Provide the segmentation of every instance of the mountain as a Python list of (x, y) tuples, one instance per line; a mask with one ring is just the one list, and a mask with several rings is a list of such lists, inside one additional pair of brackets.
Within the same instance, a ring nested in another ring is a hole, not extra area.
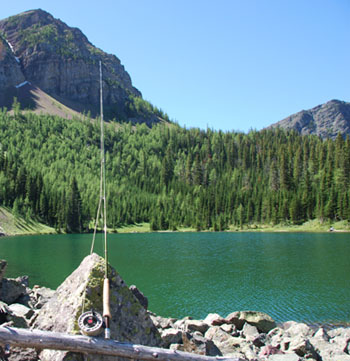
[(304, 135), (311, 134), (315, 134), (324, 138), (330, 138), (334, 139), (338, 133), (345, 135), (350, 135), (350, 103), (348, 102), (336, 100), (332, 100), (324, 104), (319, 105), (309, 110), (303, 110), (284, 119), (270, 126), (269, 128), (276, 128), (278, 127), (288, 129), (293, 129)]
[[(105, 112), (106, 118), (138, 122), (154, 123), (161, 120), (162, 112), (143, 100), (141, 92), (132, 85), (131, 79), (118, 58), (114, 55), (108, 54), (91, 44), (86, 37), (79, 29), (70, 27), (60, 20), (45, 11), (39, 9), (27, 11), (0, 21), (0, 105), (8, 105), (14, 95), (20, 97), (22, 101), (28, 99), (20, 95), (18, 89), (25, 85), (30, 85), (51, 97), (58, 103), (78, 112), (91, 112), (93, 116), (98, 113), (99, 105), (99, 60), (103, 65), (103, 91)], [(38, 97), (30, 91), (26, 93), (32, 98), (32, 108), (36, 109)]]

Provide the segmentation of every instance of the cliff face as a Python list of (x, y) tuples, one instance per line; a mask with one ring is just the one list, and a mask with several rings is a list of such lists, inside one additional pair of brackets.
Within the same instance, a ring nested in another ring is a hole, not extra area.
[(324, 104), (315, 107), (309, 110), (304, 110), (290, 116), (270, 126), (271, 128), (279, 127), (287, 129), (293, 129), (302, 134), (315, 134), (324, 138), (335, 138), (339, 132), (345, 135), (350, 135), (350, 103), (337, 100), (332, 100)]
[(0, 102), (7, 106), (10, 101), (11, 95), (15, 93), (16, 86), (24, 81), (24, 76), (22, 73), (20, 66), (12, 52), (11, 48), (4, 38), (0, 38), (0, 89), (3, 91), (0, 91)]
[[(141, 93), (133, 86), (130, 77), (117, 57), (106, 53), (92, 45), (81, 31), (76, 28), (71, 28), (45, 11), (39, 9), (25, 12), (0, 21), (0, 32), (13, 49), (12, 59), (6, 60), (12, 63), (6, 67), (0, 65), (0, 74), (12, 66), (14, 74), (10, 77), (5, 76), (3, 81), (13, 84), (25, 79), (62, 103), (76, 110), (97, 112), (99, 105), (99, 62), (101, 59), (103, 66), (103, 86), (104, 106), (111, 115), (126, 118), (135, 117), (135, 114), (130, 114), (129, 105), (134, 97), (141, 97)], [(9, 53), (5, 43), (5, 55)]]

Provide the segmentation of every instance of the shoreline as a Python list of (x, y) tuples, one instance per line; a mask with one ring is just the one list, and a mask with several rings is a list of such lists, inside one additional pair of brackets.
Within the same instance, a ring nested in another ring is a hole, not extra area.
[[(322, 222), (316, 219), (300, 225), (286, 224), (283, 223), (275, 225), (267, 224), (253, 224), (245, 225), (241, 228), (231, 225), (225, 230), (220, 231), (208, 230), (197, 230), (193, 228), (185, 227), (180, 227), (175, 230), (165, 230), (151, 231), (149, 223), (144, 223), (128, 225), (113, 229), (109, 229), (108, 232), (113, 233), (165, 233), (202, 232), (206, 233), (210, 232), (215, 233), (219, 232), (236, 233), (248, 233), (252, 232), (271, 233), (350, 233), (350, 222), (346, 221), (342, 221), (332, 222), (328, 221)], [(15, 217), (10, 210), (4, 207), (0, 207), (0, 236), (7, 236), (5, 237), (24, 235), (37, 235), (66, 234), (63, 232), (59, 232), (52, 227), (46, 225), (34, 220), (27, 220), (19, 216)], [(82, 232), (81, 234), (87, 234), (92, 232)]]

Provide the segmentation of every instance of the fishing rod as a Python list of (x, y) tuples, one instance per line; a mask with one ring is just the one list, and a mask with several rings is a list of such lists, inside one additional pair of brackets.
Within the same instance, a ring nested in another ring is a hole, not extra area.
[(99, 60), (100, 88), (100, 124), (101, 128), (100, 135), (100, 148), (101, 158), (100, 181), (100, 195), (94, 231), (90, 255), (93, 251), (96, 233), (99, 218), (102, 213), (104, 234), (104, 253), (105, 263), (103, 289), (103, 321), (101, 315), (94, 311), (84, 312), (82, 314), (79, 318), (78, 323), (82, 333), (91, 336), (97, 336), (102, 330), (104, 320), (105, 332), (105, 339), (110, 339), (110, 321), (112, 317), (110, 309), (110, 287), (108, 275), (108, 255), (107, 232), (107, 216), (106, 193), (105, 159), (104, 138), (103, 100), (102, 62)]

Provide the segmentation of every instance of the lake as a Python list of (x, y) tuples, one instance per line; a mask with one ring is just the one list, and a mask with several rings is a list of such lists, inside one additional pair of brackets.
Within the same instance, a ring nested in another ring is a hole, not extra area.
[[(231, 312), (239, 310), (256, 310), (268, 313), (277, 321), (295, 320), (311, 323), (339, 323), (350, 322), (350, 235), (345, 233), (157, 233), (135, 234), (113, 234), (108, 236), (109, 246), (109, 261), (129, 285), (134, 284), (148, 297), (150, 310), (162, 316), (183, 317), (188, 315), (200, 319), (212, 312), (218, 313), (224, 317)], [(58, 235), (6, 237), (0, 238), (0, 258), (9, 261), (6, 277), (16, 277), (20, 275), (29, 275), (31, 287), (35, 284), (55, 288), (79, 265), (81, 261), (90, 251), (92, 235)], [(97, 253), (102, 254), (102, 236), (98, 234), (95, 249)]]

